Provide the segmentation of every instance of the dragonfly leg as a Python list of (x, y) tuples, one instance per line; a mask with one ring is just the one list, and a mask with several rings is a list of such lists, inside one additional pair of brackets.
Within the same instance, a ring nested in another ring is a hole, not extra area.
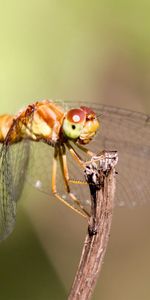
[[(67, 192), (68, 193), (70, 197), (74, 202), (87, 217), (90, 217), (90, 215), (84, 208), (81, 203), (73, 193), (71, 192), (69, 184), (69, 173), (67, 164), (66, 151), (65, 147), (63, 146), (62, 145), (61, 150), (59, 153), (59, 156), (61, 169), (65, 184)], [(77, 181), (76, 182), (77, 184)]]
[(56, 181), (57, 167), (58, 150), (58, 148), (55, 147), (53, 160), (52, 175), (52, 192), (58, 200), (59, 200), (68, 207), (70, 208), (79, 214), (86, 218), (87, 218), (87, 214), (86, 214), (81, 211), (80, 211), (72, 206), (61, 197), (57, 191), (56, 185)]
[[(82, 169), (85, 169), (86, 163), (79, 155), (70, 144), (71, 143), (67, 142), (66, 145), (70, 153), (74, 159), (75, 159)], [(87, 182), (86, 181), (82, 181), (71, 179), (67, 180), (71, 183), (76, 184), (87, 184)], [(83, 146), (81, 149), (79, 145), (79, 148), (84, 151), (85, 149), (86, 155), (88, 151), (88, 155), (92, 156), (93, 155), (95, 154), (91, 152), (84, 148)]]
[(85, 162), (74, 149), (70, 144), (69, 142), (66, 142), (66, 145), (69, 151), (72, 156), (78, 163), (82, 168), (83, 170), (85, 167)]
[[(107, 152), (111, 153), (110, 152), (110, 151), (103, 150), (98, 153), (97, 154), (86, 148), (78, 143), (75, 143), (76, 146), (85, 153), (92, 158), (93, 158), (94, 161), (99, 161), (97, 160), (104, 159), (106, 156)], [(116, 152), (117, 151), (112, 151), (111, 150), (112, 154)], [(88, 163), (91, 161), (86, 161), (86, 163)]]
[(91, 157), (91, 160), (89, 161), (84, 161), (75, 150), (69, 142), (66, 142), (66, 145), (68, 149), (73, 157), (83, 169), (86, 167), (86, 164), (93, 160), (96, 161), (98, 161), (100, 158), (103, 159), (106, 152), (105, 150), (100, 152), (101, 153), (96, 154), (85, 148), (84, 147), (77, 144), (76, 144), (78, 147), (79, 148), (89, 156)]
[(85, 181), (83, 181), (75, 179), (71, 179), (69, 178), (68, 182), (74, 184), (87, 185), (87, 182)]
[(96, 154), (90, 150), (86, 148), (78, 143), (75, 143), (75, 144), (78, 148), (84, 152), (89, 156), (92, 157), (92, 156), (96, 156)]
[[(93, 158), (94, 161), (98, 161), (100, 159), (104, 159), (106, 151), (104, 150), (101, 151), (97, 154), (93, 152), (81, 145), (77, 143), (76, 142), (76, 146), (85, 153), (92, 158)], [(86, 161), (86, 163), (88, 163), (91, 161)]]

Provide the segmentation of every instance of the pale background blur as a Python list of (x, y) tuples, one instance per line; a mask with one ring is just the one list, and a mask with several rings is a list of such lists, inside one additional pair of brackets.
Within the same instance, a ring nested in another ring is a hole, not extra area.
[[(0, 113), (16, 113), (20, 108), (39, 99), (68, 99), (73, 101), (81, 100), (104, 103), (150, 113), (150, 84), (150, 20), (149, 16), (150, 2), (145, 0), (141, 1), (79, 1), (25, 0), (1, 1), (0, 6)], [(26, 185), (18, 210), (16, 228), (13, 234), (0, 245), (0, 299), (5, 300), (61, 300), (65, 299), (71, 286), (78, 263), (87, 227), (86, 222), (65, 207)], [(115, 209), (111, 236), (101, 275), (93, 297), (94, 300), (135, 300), (150, 300), (150, 236), (149, 232), (150, 224), (150, 203), (132, 210), (126, 207)]]

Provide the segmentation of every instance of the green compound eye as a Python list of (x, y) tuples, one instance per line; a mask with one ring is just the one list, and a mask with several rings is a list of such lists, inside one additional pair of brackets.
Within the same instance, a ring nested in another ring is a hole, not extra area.
[(77, 139), (80, 135), (83, 128), (83, 124), (74, 124), (69, 121), (66, 119), (65, 118), (63, 125), (63, 129), (64, 135), (68, 137), (69, 138), (73, 139)]
[(64, 135), (71, 139), (77, 139), (80, 135), (82, 131), (86, 118), (86, 115), (84, 111), (80, 109), (73, 109), (69, 111), (68, 112), (65, 119), (64, 120), (63, 125), (63, 129)]

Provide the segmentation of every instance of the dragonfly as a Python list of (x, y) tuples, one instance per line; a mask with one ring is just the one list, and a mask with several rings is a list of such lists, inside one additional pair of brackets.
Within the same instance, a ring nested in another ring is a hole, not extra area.
[(90, 197), (87, 184), (85, 184), (84, 173), (85, 164), (94, 156), (103, 156), (104, 151), (118, 151), (119, 159), (117, 170), (117, 189), (116, 202), (123, 206), (125, 202), (132, 206), (147, 201), (150, 197), (150, 116), (145, 114), (123, 109), (97, 103), (75, 102), (77, 103), (46, 100), (42, 100), (29, 105), (21, 110), (14, 116), (7, 114), (0, 116), (0, 141), (1, 145), (0, 152), (0, 240), (4, 239), (13, 231), (16, 220), (16, 212), (17, 202), (21, 195), (25, 180), (26, 181), (42, 192), (54, 197), (86, 218), (90, 218)]

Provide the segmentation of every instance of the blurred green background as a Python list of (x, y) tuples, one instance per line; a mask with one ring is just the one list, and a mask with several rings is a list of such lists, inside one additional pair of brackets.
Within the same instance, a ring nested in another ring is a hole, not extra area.
[[(150, 87), (149, 83), (150, 75), (150, 20), (149, 16), (150, 2), (145, 0), (141, 1), (63, 1), (41, 0), (13, 1), (0, 1), (0, 113), (14, 113), (26, 105), (40, 99), (69, 99), (73, 101), (82, 100), (105, 103), (149, 113), (150, 109)], [(78, 263), (87, 227), (86, 222), (65, 207), (34, 190), (30, 190), (27, 184), (19, 205), (16, 229), (10, 237), (0, 245), (0, 300), (32, 300), (65, 299), (71, 286)], [(150, 242), (149, 233), (150, 223), (149, 212), (150, 204), (147, 205), (130, 210), (126, 208), (116, 208), (115, 210), (110, 240), (101, 275), (92, 299), (114, 300), (150, 300)]]

